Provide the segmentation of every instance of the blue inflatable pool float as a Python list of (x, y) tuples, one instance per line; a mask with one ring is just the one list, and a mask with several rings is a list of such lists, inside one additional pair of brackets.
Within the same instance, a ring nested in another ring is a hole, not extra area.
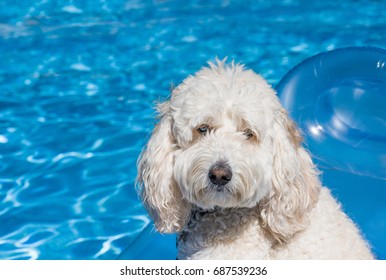
[[(281, 81), (276, 88), (283, 105), (302, 129), (306, 139), (307, 147), (313, 155), (315, 161), (323, 172), (323, 183), (328, 186), (343, 205), (346, 213), (357, 223), (372, 246), (373, 251), (379, 259), (386, 259), (386, 68), (386, 51), (378, 48), (362, 47), (351, 47), (318, 54), (304, 61), (290, 71)], [(119, 259), (174, 259), (176, 255), (175, 242), (175, 235), (159, 235), (150, 226), (120, 255)]]
[(342, 171), (385, 180), (386, 176), (386, 51), (378, 48), (351, 47), (332, 51), (320, 54), (308, 59), (291, 70), (281, 81), (277, 87), (277, 90), (283, 105), (302, 128), (307, 137), (307, 142), (315, 157), (328, 167)]
[(304, 61), (287, 73), (278, 85), (276, 89), (283, 105), (301, 128), (305, 136), (307, 146), (313, 156), (315, 161), (323, 173), (323, 184), (328, 186), (343, 205), (346, 213), (358, 224), (362, 231), (373, 247), (373, 251), (379, 259), (386, 259), (386, 77), (386, 50), (370, 47), (349, 47), (318, 54)]

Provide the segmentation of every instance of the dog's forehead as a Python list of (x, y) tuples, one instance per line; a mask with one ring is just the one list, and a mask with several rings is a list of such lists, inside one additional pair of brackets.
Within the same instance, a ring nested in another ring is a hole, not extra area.
[(182, 111), (188, 113), (207, 113), (211, 112), (214, 115), (225, 115), (234, 117), (238, 117), (238, 114), (245, 115), (260, 113), (263, 114), (273, 109), (274, 99), (276, 99), (275, 93), (269, 86), (263, 87), (256, 83), (235, 83), (227, 85), (223, 83), (203, 80), (197, 80), (196, 83), (185, 84), (180, 90), (173, 93), (171, 105), (175, 111)]
[(258, 75), (251, 70), (246, 70), (240, 65), (223, 66), (225, 65), (213, 66), (210, 68), (203, 68), (194, 75), (188, 77), (173, 91), (172, 98), (172, 105), (179, 107), (188, 106), (194, 104), (199, 107), (202, 103), (208, 103), (215, 104), (220, 101), (223, 107), (226, 104), (235, 105), (245, 103), (252, 103), (256, 106), (268, 99), (275, 94), (271, 87), (262, 76)]

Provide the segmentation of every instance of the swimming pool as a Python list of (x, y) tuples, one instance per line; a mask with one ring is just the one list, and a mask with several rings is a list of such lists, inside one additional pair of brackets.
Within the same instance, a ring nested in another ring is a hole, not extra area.
[[(42, 1), (1, 1), (0, 20), (0, 171), (0, 259), (113, 259), (119, 256), (129, 244), (141, 247), (141, 233), (149, 230), (151, 224), (134, 190), (136, 160), (154, 123), (153, 102), (167, 98), (170, 83), (178, 84), (185, 76), (194, 72), (214, 57), (228, 57), (244, 63), (276, 85), (288, 70), (304, 59), (317, 53), (350, 45), (356, 46), (369, 45), (386, 48), (386, 19), (377, 1), (316, 1), (132, 1), (107, 0), (93, 1)], [(367, 237), (376, 242), (382, 238), (371, 228), (364, 228)], [(386, 248), (376, 247), (378, 258), (386, 258)], [(355, 215), (362, 212), (357, 206), (350, 208)], [(162, 258), (167, 255), (155, 252), (153, 258)], [(352, 201), (362, 194), (354, 191)], [(363, 214), (357, 217), (359, 221), (365, 219)], [(372, 205), (368, 200), (363, 206)]]

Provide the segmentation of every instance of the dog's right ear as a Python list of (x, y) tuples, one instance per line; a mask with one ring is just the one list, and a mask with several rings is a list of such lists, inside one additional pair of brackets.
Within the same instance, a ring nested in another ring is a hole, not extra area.
[(142, 152), (138, 160), (138, 174), (137, 181), (141, 197), (150, 215), (154, 220), (157, 230), (162, 233), (169, 233), (181, 231), (190, 213), (190, 205), (187, 201), (183, 199), (181, 192), (174, 179), (173, 173), (174, 159), (174, 154), (178, 147), (171, 131), (172, 127), (172, 118), (170, 114), (170, 103), (166, 102), (158, 105), (158, 109), (160, 121), (153, 131), (151, 136), (145, 148)]

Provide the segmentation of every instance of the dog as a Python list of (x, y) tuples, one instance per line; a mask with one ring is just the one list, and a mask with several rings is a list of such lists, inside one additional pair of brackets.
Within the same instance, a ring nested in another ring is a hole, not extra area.
[(158, 231), (162, 233), (178, 233), (178, 259), (359, 259), (374, 259), (371, 249), (356, 226), (342, 210), (340, 205), (320, 182), (319, 173), (308, 152), (302, 145), (302, 134), (280, 103), (275, 91), (261, 76), (239, 64), (218, 59), (189, 77), (172, 90), (171, 99), (158, 105), (159, 121), (138, 160), (137, 186), (142, 200)]

